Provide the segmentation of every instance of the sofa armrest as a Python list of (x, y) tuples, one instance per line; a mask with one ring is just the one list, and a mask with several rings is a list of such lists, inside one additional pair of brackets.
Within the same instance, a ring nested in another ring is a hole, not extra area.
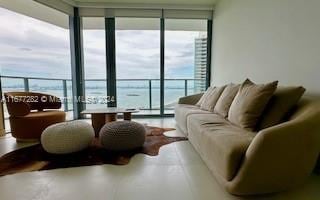
[(181, 104), (185, 104), (194, 105), (199, 101), (203, 94), (204, 93), (198, 93), (200, 94), (196, 94), (183, 97), (179, 98), (179, 99), (178, 103)]
[(242, 164), (236, 176), (228, 188), (233, 194), (253, 194), (274, 192), (284, 190), (302, 183), (311, 173), (315, 166), (319, 153), (320, 129), (320, 112), (319, 107), (310, 107), (310, 109), (304, 109), (293, 119), (287, 122), (263, 130), (258, 133), (248, 148), (243, 160)]

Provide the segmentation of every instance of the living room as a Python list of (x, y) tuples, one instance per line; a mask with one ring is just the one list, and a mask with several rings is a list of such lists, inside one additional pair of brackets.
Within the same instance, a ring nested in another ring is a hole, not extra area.
[(196, 1), (176, 0), (123, 0), (119, 1), (111, 0), (2, 0), (0, 4), (0, 67), (2, 102), (1, 108), (0, 167), (0, 199), (219, 199), (319, 199), (319, 169), (317, 165), (320, 149), (320, 109), (318, 84), (320, 40), (319, 1), (313, 0), (200, 0)]

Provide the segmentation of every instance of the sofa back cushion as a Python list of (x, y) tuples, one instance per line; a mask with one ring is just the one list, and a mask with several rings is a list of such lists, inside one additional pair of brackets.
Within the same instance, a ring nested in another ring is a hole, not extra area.
[(278, 87), (274, 94), (267, 105), (258, 126), (258, 130), (264, 129), (278, 124), (282, 122), (286, 116), (298, 102), (304, 93), (306, 89), (300, 86), (301, 87)]
[(202, 102), (201, 101), (200, 109), (205, 110), (212, 112), (214, 111), (214, 108), (219, 98), (223, 91), (226, 86), (221, 86), (223, 87), (217, 87), (211, 88), (211, 89), (208, 93), (208, 95), (204, 98)]
[(228, 115), (229, 110), (232, 103), (239, 89), (240, 85), (241, 84), (236, 84), (230, 83), (232, 84), (228, 84), (222, 93), (216, 104), (214, 108), (214, 113), (218, 114), (223, 117), (226, 118)]
[(255, 84), (248, 79), (240, 86), (240, 87), (238, 92), (231, 105), (228, 115), (228, 120), (234, 124), (239, 126), (242, 128), (249, 130), (254, 130), (261, 115), (270, 99), (274, 93), (277, 87), (278, 81), (276, 81), (266, 84)]
[(205, 98), (206, 100), (206, 98), (212, 90), (212, 89), (216, 87), (210, 86), (204, 93), (199, 100), (195, 105), (200, 107), (202, 103), (204, 100)]

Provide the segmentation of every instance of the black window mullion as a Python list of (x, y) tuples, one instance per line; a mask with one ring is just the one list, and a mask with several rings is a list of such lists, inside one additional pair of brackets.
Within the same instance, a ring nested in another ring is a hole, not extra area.
[(115, 49), (116, 51), (115, 44), (115, 18), (105, 18), (105, 24), (106, 44), (106, 58), (107, 86), (107, 95), (113, 99), (115, 100), (108, 103), (108, 107), (116, 107), (117, 105), (117, 100), (116, 71), (116, 64)]
[(81, 111), (85, 109), (85, 105), (83, 101), (85, 97), (84, 86), (84, 74), (83, 55), (83, 51), (82, 28), (82, 23), (78, 8), (74, 8), (74, 16), (69, 16), (70, 39), (71, 62), (72, 78), (72, 84), (73, 102), (73, 115), (74, 119), (82, 118)]
[(211, 79), (211, 68), (212, 52), (212, 26), (213, 22), (212, 20), (208, 20), (207, 23), (207, 57), (206, 74), (206, 87), (207, 89), (210, 85)]
[(163, 116), (164, 116), (164, 91), (165, 87), (164, 86), (165, 82), (164, 78), (165, 74), (165, 19), (162, 17), (161, 16), (160, 23), (160, 115)]

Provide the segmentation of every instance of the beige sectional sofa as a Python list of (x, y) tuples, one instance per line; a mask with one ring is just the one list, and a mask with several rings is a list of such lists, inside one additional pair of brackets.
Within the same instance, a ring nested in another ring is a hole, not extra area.
[(175, 108), (175, 117), (178, 128), (188, 137), (190, 142), (194, 147), (220, 184), (229, 192), (236, 195), (247, 195), (269, 193), (285, 190), (303, 183), (312, 172), (314, 168), (319, 155), (320, 133), (320, 105), (318, 100), (313, 100), (303, 97), (295, 107), (287, 121), (265, 129), (254, 131), (247, 130), (233, 124), (225, 118), (211, 112), (199, 109), (201, 108), (195, 105), (203, 94), (198, 94), (181, 98)]

